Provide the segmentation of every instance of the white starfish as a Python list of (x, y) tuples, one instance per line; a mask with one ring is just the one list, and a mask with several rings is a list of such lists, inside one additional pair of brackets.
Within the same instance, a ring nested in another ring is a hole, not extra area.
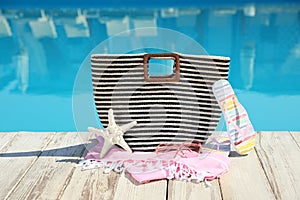
[(109, 123), (106, 129), (100, 129), (89, 127), (88, 128), (89, 131), (95, 134), (100, 135), (104, 138), (104, 142), (102, 150), (100, 154), (100, 158), (102, 158), (112, 146), (112, 145), (116, 144), (123, 148), (125, 150), (129, 152), (133, 152), (132, 151), (126, 142), (123, 137), (125, 132), (133, 127), (138, 123), (135, 121), (128, 123), (121, 126), (117, 125), (114, 118), (113, 111), (112, 109), (109, 109), (108, 116)]

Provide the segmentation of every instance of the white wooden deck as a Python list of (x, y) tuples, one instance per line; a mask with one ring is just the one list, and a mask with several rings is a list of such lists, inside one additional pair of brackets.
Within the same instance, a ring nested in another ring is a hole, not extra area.
[(300, 199), (300, 133), (292, 132), (264, 132), (258, 133), (258, 141), (255, 152), (245, 157), (233, 157), (229, 173), (225, 174), (221, 179), (212, 181), (212, 187), (207, 187), (202, 183), (198, 184), (176, 181), (162, 180), (143, 185), (135, 185), (125, 178), (113, 172), (109, 174), (104, 174), (102, 169), (83, 171), (79, 168), (74, 167), (75, 163), (80, 159), (85, 152), (85, 144), (90, 143), (88, 133), (59, 132), (55, 133), (41, 133), (20, 132), (16, 133), (0, 133), (0, 199), (70, 199), (108, 199), (127, 200), (140, 199), (147, 200), (151, 199), (156, 200), (168, 199), (172, 200), (195, 199), (252, 199), (285, 199), (289, 200)]

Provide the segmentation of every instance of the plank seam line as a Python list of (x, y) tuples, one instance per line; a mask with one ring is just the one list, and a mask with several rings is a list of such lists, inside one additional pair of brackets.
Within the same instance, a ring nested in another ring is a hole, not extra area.
[(75, 171), (75, 167), (73, 167), (73, 168), (69, 174), (63, 186), (56, 199), (61, 199), (67, 187), (70, 182)]
[[(268, 176), (267, 172), (262, 161), (262, 160), (259, 155), (257, 148), (255, 146), (254, 150), (256, 154), (260, 165), (263, 170), (263, 172), (267, 180), (269, 185), (276, 200), (280, 200), (281, 199), (280, 194), (278, 195), (274, 187), (271, 183), (271, 181)], [(261, 143), (261, 136), (262, 132), (257, 132), (257, 134), (259, 137), (259, 143)], [(263, 149), (262, 151), (264, 151)]]
[(263, 170), (263, 172), (267, 180), (269, 185), (276, 200), (277, 200), (281, 199), (276, 192), (274, 187), (272, 186), (271, 181), (268, 176), (266, 172), (266, 170), (263, 164), (261, 159), (258, 155), (257, 149), (255, 147), (255, 153), (257, 154), (259, 163)]
[[(117, 190), (118, 184), (120, 180), (120, 177), (122, 176), (120, 176), (115, 172), (111, 173), (110, 173), (108, 178), (109, 180), (112, 176), (115, 182), (112, 181), (112, 183), (116, 183), (115, 184), (112, 188), (112, 192), (110, 193), (109, 198), (110, 200), (114, 200), (115, 199), (114, 197)], [(99, 176), (100, 171), (98, 171), (97, 174)], [(102, 175), (104, 172), (104, 168), (102, 172), (101, 171)], [(114, 174), (114, 176), (113, 176), (110, 174)]]
[(220, 191), (221, 199), (223, 200), (224, 198), (224, 196), (221, 184), (220, 177), (218, 180), (218, 183)]
[(9, 141), (8, 140), (5, 144), (4, 143), (0, 149), (0, 152), (4, 147), (5, 149), (5, 145), (6, 147), (9, 143), (13, 141), (17, 134), (15, 132), (13, 136)]
[(170, 180), (168, 178), (166, 181), (167, 185), (166, 183), (166, 194), (165, 199), (168, 200), (169, 200), (169, 191), (170, 187), (169, 189)]
[[(69, 174), (59, 194), (58, 195), (57, 199), (61, 199), (63, 195), (71, 180), (73, 175), (74, 175), (74, 173), (76, 169), (75, 165)], [(86, 144), (85, 146), (84, 144), (85, 148), (83, 148), (82, 153), (81, 151), (80, 157), (82, 157), (86, 151), (87, 150), (86, 148)]]
[(4, 199), (6, 200), (7, 199), (11, 196), (12, 193), (20, 183), (28, 172), (32, 167), (38, 159), (43, 152), (44, 150), (50, 143), (56, 134), (57, 133), (53, 133), (51, 137), (48, 140), (44, 146), (42, 146), (40, 152), (25, 171), (22, 176), (21, 176), (17, 182), (8, 193)]
[[(65, 182), (63, 187), (58, 195), (57, 199), (61, 199), (73, 176), (76, 168), (74, 166), (70, 173), (68, 177)], [(84, 145), (84, 147), (80, 155), (80, 158), (83, 157), (84, 154), (88, 152), (86, 141), (83, 141), (81, 137), (79, 136), (81, 143), (85, 144)], [(89, 141), (92, 137), (92, 135), (89, 136), (87, 141)], [(78, 136), (78, 131), (77, 133), (77, 138)]]
[(289, 135), (290, 134), (292, 138), (295, 142), (299, 149), (300, 149), (300, 143), (299, 145), (296, 139), (291, 131), (289, 131)]

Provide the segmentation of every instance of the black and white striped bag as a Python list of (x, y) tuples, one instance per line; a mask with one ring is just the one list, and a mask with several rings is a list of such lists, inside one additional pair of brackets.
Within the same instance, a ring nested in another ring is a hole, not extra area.
[[(104, 127), (108, 126), (108, 111), (111, 107), (114, 111), (116, 123), (120, 125), (136, 120), (138, 125), (126, 132), (124, 138), (133, 151), (153, 151), (160, 143), (179, 143), (185, 141), (198, 140), (204, 143), (213, 130), (215, 130), (221, 115), (221, 111), (212, 92), (212, 84), (219, 79), (228, 79), (228, 75), (230, 59), (227, 57), (200, 55), (174, 54), (95, 54), (91, 56), (92, 72), (92, 79), (94, 98), (98, 114)], [(174, 73), (166, 77), (157, 76), (155, 77), (151, 76), (148, 71), (149, 63), (151, 59), (168, 59), (173, 60), (174, 64), (173, 69)]]

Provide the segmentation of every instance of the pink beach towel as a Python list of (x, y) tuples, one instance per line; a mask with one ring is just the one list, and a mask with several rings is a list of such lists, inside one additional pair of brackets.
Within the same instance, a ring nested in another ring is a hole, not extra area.
[(138, 183), (146, 183), (155, 180), (166, 179), (164, 178), (199, 182), (206, 180), (212, 180), (219, 177), (228, 171), (228, 167), (230, 160), (226, 155), (209, 152), (199, 154), (193, 151), (182, 150), (182, 154), (175, 155), (177, 151), (170, 151), (161, 153), (149, 152), (136, 152), (130, 153), (125, 151), (117, 146), (113, 146), (105, 156), (104, 158), (99, 158), (103, 143), (103, 138), (100, 136), (96, 136), (99, 143), (89, 151), (84, 160), (79, 163), (79, 166), (82, 166), (82, 170), (84, 170), (102, 167), (106, 168), (105, 173), (108, 173), (113, 170), (119, 173), (129, 173)]

